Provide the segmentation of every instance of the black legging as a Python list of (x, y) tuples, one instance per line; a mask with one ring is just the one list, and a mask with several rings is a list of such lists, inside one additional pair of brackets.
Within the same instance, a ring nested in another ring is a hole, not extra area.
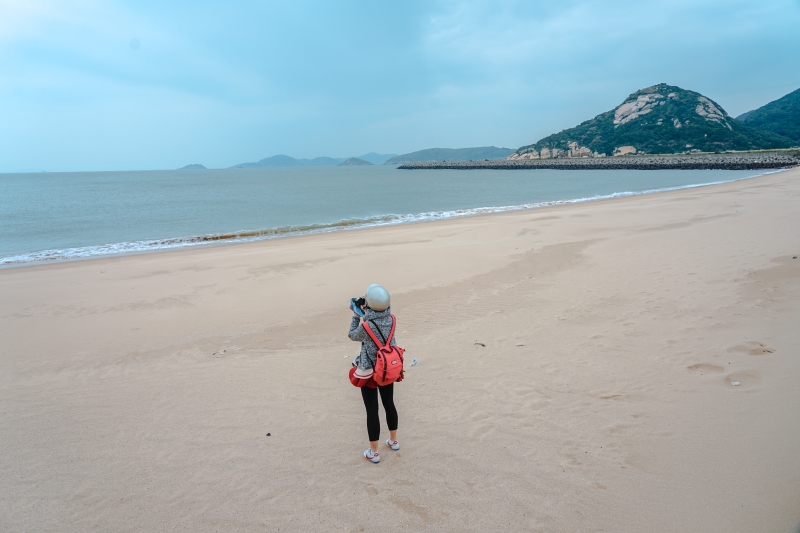
[(380, 391), (381, 400), (385, 409), (387, 425), (390, 431), (396, 430), (398, 426), (398, 417), (396, 409), (393, 402), (393, 383), (386, 386), (381, 386), (376, 389), (365, 387), (361, 387), (362, 397), (365, 405), (367, 416), (367, 426), (369, 438), (371, 442), (379, 440), (380, 436), (380, 427), (378, 397), (378, 391)]

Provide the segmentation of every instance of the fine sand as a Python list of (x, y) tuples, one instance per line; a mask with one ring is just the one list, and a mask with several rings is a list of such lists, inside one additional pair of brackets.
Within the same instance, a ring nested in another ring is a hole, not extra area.
[[(800, 187), (800, 169), (729, 184), (554, 208), (210, 248), (0, 270), (0, 531), (301, 531), (794, 532), (800, 520), (800, 258)], [(400, 416), (399, 453), (382, 446), (380, 466), (369, 463), (360, 455), (367, 445), (364, 407), (345, 374), (360, 347), (346, 338), (351, 315), (346, 302), (376, 281), (391, 290), (400, 346), (420, 362), (394, 390)]]

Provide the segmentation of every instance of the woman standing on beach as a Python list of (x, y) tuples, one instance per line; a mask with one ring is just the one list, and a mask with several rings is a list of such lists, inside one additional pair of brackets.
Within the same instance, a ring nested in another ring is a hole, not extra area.
[[(390, 294), (381, 285), (373, 284), (368, 287), (364, 298), (351, 300), (351, 308), (354, 312), (348, 336), (352, 341), (360, 341), (362, 345), (360, 354), (353, 363), (354, 368), (351, 372), (351, 381), (360, 386), (367, 416), (367, 427), (370, 444), (370, 448), (364, 451), (364, 457), (376, 464), (380, 462), (380, 455), (378, 451), (378, 444), (380, 436), (380, 426), (378, 400), (379, 393), (384, 407), (390, 437), (385, 444), (395, 451), (399, 450), (399, 444), (397, 440), (398, 415), (393, 400), (393, 382), (380, 387), (372, 378), (376, 363), (376, 355), (379, 349), (372, 338), (377, 338), (385, 345), (397, 346), (393, 333), (395, 328), (394, 319), (390, 310)], [(364, 329), (369, 327), (372, 335)]]

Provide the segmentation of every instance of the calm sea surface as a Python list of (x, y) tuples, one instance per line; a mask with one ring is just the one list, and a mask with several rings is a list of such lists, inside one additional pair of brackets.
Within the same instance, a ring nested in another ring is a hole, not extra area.
[(556, 202), (578, 201), (742, 179), (765, 173), (761, 171), (524, 170), (398, 170), (391, 166), (266, 169), (18, 174), (0, 174), (0, 266), (232, 242), (238, 242), (358, 227), (428, 220), (488, 212), (541, 207)]

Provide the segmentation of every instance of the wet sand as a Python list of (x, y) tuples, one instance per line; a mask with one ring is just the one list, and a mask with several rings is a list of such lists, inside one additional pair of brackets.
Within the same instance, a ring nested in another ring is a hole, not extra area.
[[(0, 523), (1, 531), (439, 531), (792, 532), (800, 519), (800, 258), (800, 169), (733, 183), (561, 207), (210, 248), (0, 270)], [(380, 466), (363, 460), (367, 429), (361, 396), (345, 377), (359, 346), (347, 339), (347, 300), (375, 281), (392, 291), (400, 346), (420, 362), (396, 388), (401, 452), (382, 447)]]

